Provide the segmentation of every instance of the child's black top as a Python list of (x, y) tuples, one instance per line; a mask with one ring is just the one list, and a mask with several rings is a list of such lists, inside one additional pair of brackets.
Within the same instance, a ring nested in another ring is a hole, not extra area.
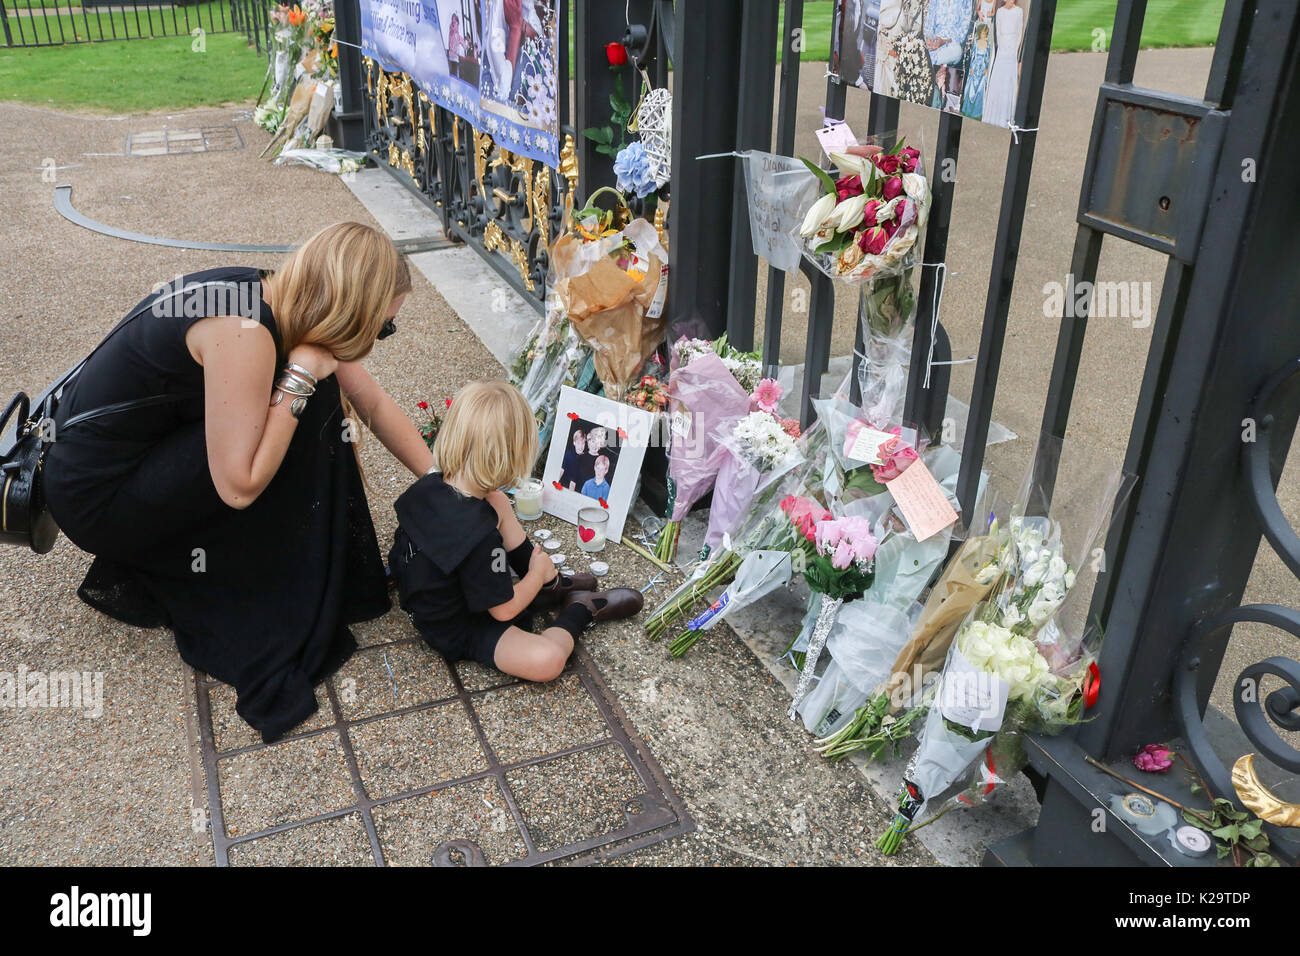
[(474, 658), (491, 667), (495, 643), (512, 622), (495, 620), (487, 611), (514, 598), (514, 586), (494, 508), (484, 500), (463, 495), (444, 481), (438, 472), (423, 476), (396, 500), (395, 508), (399, 522), (388, 563), (397, 581), (401, 606), (411, 614), (415, 626), (431, 645), (451, 659)]

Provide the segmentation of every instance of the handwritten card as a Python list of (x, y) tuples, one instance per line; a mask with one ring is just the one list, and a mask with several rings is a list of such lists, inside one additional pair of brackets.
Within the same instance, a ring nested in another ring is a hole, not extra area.
[(845, 152), (848, 147), (856, 145), (857, 139), (846, 122), (825, 126), (814, 132), (824, 152), (828, 156), (833, 152)]
[(855, 432), (850, 427), (844, 450), (845, 458), (864, 463), (880, 465), (884, 463), (879, 453), (879, 446), (884, 442), (898, 437), (891, 433), (882, 431), (864, 425)]
[(974, 667), (955, 647), (949, 662), (945, 669), (938, 695), (940, 712), (946, 719), (969, 728), (974, 732), (998, 730), (1001, 726), (1011, 686), (997, 676)]
[(926, 540), (956, 521), (958, 515), (949, 503), (941, 487), (920, 459), (911, 463), (902, 474), (886, 483), (886, 488), (892, 495), (899, 508), (908, 527), (918, 542)]

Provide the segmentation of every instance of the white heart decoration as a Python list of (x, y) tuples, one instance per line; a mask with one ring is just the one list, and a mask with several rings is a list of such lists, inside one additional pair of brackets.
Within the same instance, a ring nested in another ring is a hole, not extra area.
[(671, 179), (671, 95), (666, 88), (650, 90), (644, 97), (637, 110), (636, 125), (657, 188), (661, 187)]

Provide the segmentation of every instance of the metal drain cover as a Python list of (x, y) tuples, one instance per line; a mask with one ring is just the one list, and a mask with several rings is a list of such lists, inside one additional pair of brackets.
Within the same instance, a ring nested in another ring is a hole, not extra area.
[(152, 130), (127, 133), (127, 155), (134, 157), (220, 151), (231, 151), (244, 148), (242, 137), (234, 125), (223, 126)]
[(322, 708), (291, 735), (267, 747), (235, 713), (233, 688), (195, 674), (199, 727), (215, 856), (218, 865), (340, 865), (526, 866), (560, 861), (586, 865), (695, 830), (684, 804), (613, 698), (590, 657), (579, 646), (564, 674), (549, 685), (534, 685), (471, 663), (448, 664), (391, 615), (353, 629), (379, 627), (379, 640), (361, 649), (319, 690)]

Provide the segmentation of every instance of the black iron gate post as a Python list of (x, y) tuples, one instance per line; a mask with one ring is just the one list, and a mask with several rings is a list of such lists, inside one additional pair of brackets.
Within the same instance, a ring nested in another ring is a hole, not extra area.
[(736, 67), (741, 55), (742, 33), (737, 28), (734, 6), (710, 0), (677, 0), (673, 42), (674, 94), (672, 105), (672, 208), (670, 212), (670, 263), (667, 311), (675, 328), (693, 329), (694, 334), (711, 338), (725, 331), (730, 287), (731, 227), (737, 163), (726, 159), (697, 160), (698, 156), (735, 151), (741, 75)]
[[(1187, 864), (1165, 839), (1145, 836), (1116, 816), (1100, 835), (1096, 813), (1122, 785), (1088, 764), (1087, 757), (1123, 765), (1144, 744), (1162, 741), (1190, 754), (1218, 797), (1233, 797), (1221, 750), (1256, 750), (1292, 773), (1300, 773), (1300, 755), (1266, 725), (1300, 728), (1300, 664), (1273, 657), (1244, 670), (1233, 692), (1239, 728), (1216, 718), (1212, 734), (1209, 700), (1234, 622), (1258, 620), (1300, 639), (1300, 612), (1271, 605), (1239, 607), (1265, 529), (1291, 569), (1300, 573), (1300, 544), (1273, 501), (1270, 510), (1260, 500), (1276, 483), (1300, 415), (1300, 380), (1294, 373), (1300, 353), (1294, 157), (1300, 148), (1300, 9), (1290, 0), (1228, 0), (1204, 100), (1138, 89), (1131, 84), (1146, 3), (1121, 0), (1106, 83), (1101, 88), (1079, 213), (1080, 233), (1072, 266), (1091, 281), (1103, 233), (1165, 252), (1170, 259), (1126, 458), (1126, 468), (1141, 478), (1134, 504), (1114, 522), (1105, 553), (1109, 567), (1098, 580), (1090, 615), (1107, 623), (1101, 656), (1102, 692), (1095, 716), (1072, 737), (1031, 739), (1030, 759), (1048, 778), (1039, 824), (1031, 836), (998, 844), (989, 855), (999, 862)], [(1063, 322), (1043, 428), (1063, 435), (1086, 320)], [(1272, 830), (1274, 854), (1294, 863), (1300, 846), (1294, 836)], [(1172, 774), (1161, 783), (1168, 795), (1189, 800), (1187, 787)], [(1265, 441), (1266, 477), (1249, 471), (1258, 441)], [(1266, 672), (1291, 685), (1266, 696), (1257, 681)], [(1140, 131), (1162, 129), (1175, 135), (1142, 138)], [(1260, 395), (1267, 381), (1278, 386), (1274, 394)]]
[(336, 36), (339, 41), (339, 81), (342, 89), (342, 113), (336, 117), (338, 129), (337, 145), (344, 149), (360, 151), (365, 149), (365, 128), (362, 107), (365, 84), (360, 52), (361, 28), (359, 0), (335, 0), (335, 24)]

